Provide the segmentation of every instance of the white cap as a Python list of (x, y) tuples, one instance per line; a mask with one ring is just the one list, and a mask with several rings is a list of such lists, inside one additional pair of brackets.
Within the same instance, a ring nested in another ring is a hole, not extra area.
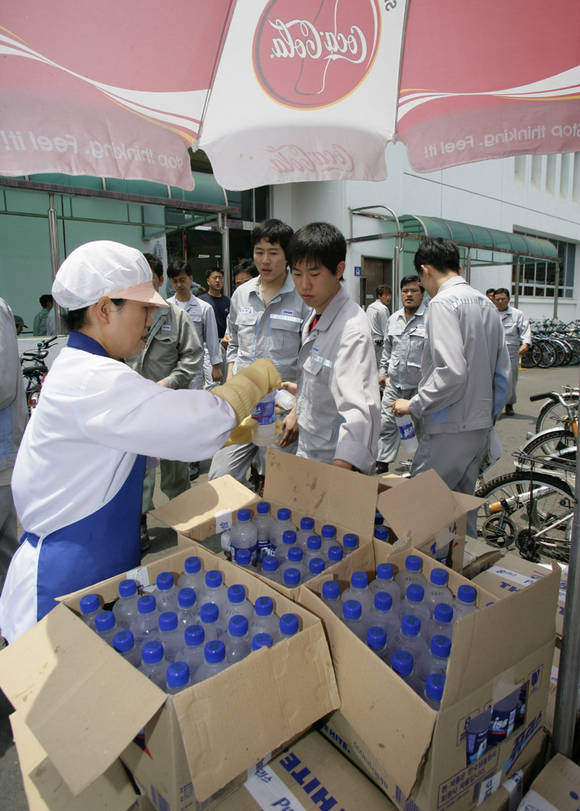
[(151, 268), (144, 256), (139, 250), (116, 242), (103, 240), (86, 243), (78, 247), (64, 260), (57, 273), (52, 286), (52, 295), (59, 305), (70, 310), (77, 310), (92, 305), (104, 296), (141, 301), (157, 306), (168, 306), (164, 299), (157, 293), (153, 285)]

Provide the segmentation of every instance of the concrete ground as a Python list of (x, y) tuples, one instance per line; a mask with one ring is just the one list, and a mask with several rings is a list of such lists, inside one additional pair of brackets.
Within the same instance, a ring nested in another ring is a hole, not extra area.
[[(496, 426), (504, 451), (502, 458), (486, 472), (486, 480), (511, 471), (514, 467), (511, 455), (525, 439), (527, 431), (535, 431), (535, 421), (541, 407), (541, 402), (529, 403), (529, 395), (557, 389), (566, 384), (575, 386), (579, 384), (580, 373), (578, 367), (565, 367), (554, 369), (525, 369), (520, 372), (518, 391), (518, 401), (515, 407), (516, 414), (512, 417), (501, 416)], [(8, 717), (13, 709), (0, 690), (0, 781), (1, 791), (0, 808), (12, 811), (25, 811), (28, 807), (22, 784), (16, 751), (14, 746)], [(177, 542), (175, 533), (150, 517), (149, 526), (152, 545), (144, 559), (145, 563), (162, 555)], [(202, 471), (194, 486), (207, 480), (208, 461), (202, 464)], [(155, 495), (155, 505), (159, 507), (168, 500), (157, 488)], [(398, 473), (405, 469), (398, 464), (405, 457), (400, 455), (392, 470)]]

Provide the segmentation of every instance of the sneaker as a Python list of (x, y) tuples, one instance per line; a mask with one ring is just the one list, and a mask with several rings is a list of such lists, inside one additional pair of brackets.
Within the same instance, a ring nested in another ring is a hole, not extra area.
[(508, 416), (513, 416), (514, 414), (514, 410), (513, 405), (506, 405), (505, 410), (505, 414)]
[(388, 472), (389, 470), (389, 463), (381, 462), (382, 461), (377, 461), (376, 466), (376, 475), (381, 475)]
[(200, 466), (198, 462), (192, 462), (189, 466), (189, 477), (190, 481), (195, 481), (199, 477), (200, 473)]

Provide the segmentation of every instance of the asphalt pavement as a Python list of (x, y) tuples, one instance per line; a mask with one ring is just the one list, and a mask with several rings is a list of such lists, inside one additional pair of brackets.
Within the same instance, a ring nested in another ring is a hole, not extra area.
[[(520, 373), (518, 389), (518, 401), (515, 407), (515, 416), (502, 415), (497, 423), (496, 428), (503, 446), (503, 455), (485, 474), (486, 480), (511, 471), (515, 467), (512, 455), (525, 440), (527, 432), (535, 430), (535, 424), (542, 402), (530, 403), (528, 396), (546, 391), (558, 390), (565, 384), (575, 386), (579, 384), (580, 371), (577, 366), (552, 369), (523, 369)], [(28, 807), (22, 784), (16, 751), (13, 743), (9, 718), (12, 708), (0, 690), (0, 808), (10, 811), (25, 811)], [(147, 562), (166, 553), (167, 549), (176, 543), (175, 533), (151, 518), (149, 524), (152, 547), (143, 560)], [(192, 486), (206, 481), (209, 463), (202, 463), (201, 475)], [(167, 500), (157, 487), (154, 504), (158, 507)], [(404, 458), (401, 454), (393, 467), (393, 472), (400, 472), (405, 469), (398, 464)]]

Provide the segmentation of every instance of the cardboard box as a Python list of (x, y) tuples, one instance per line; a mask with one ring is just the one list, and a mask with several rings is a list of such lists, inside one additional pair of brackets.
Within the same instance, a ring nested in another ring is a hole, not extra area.
[[(554, 653), (552, 664), (548, 702), (546, 712), (545, 726), (551, 734), (553, 731), (559, 673), (560, 661), (560, 649), (556, 646)], [(580, 719), (580, 683), (578, 687), (576, 709), (576, 725)]]
[[(341, 708), (326, 721), (325, 733), (402, 809), (409, 800), (413, 809), (466, 809), (474, 806), (491, 781), (495, 788), (536, 754), (537, 741), (541, 737), (554, 643), (554, 613), (559, 579), (556, 570), (522, 592), (514, 593), (460, 620), (455, 627), (447, 680), (440, 711), (436, 713), (369, 649), (326, 607), (318, 594), (326, 577), (321, 576), (300, 591), (300, 602), (323, 619), (328, 636), (341, 697)], [(468, 765), (466, 753), (466, 730), (470, 721), (525, 684), (527, 691), (525, 718), (508, 738)], [(376, 543), (358, 550), (340, 564), (337, 578), (345, 587), (355, 569), (374, 573), (377, 564), (387, 559), (399, 568), (404, 565), (405, 552), (388, 556), (384, 544)], [(449, 571), (449, 585), (454, 594), (460, 584), (468, 582), (460, 574)], [(495, 598), (479, 588), (479, 604), (485, 605)], [(424, 574), (438, 563), (422, 555)]]
[(545, 767), (534, 781), (529, 791), (525, 796), (520, 806), (520, 811), (577, 811), (579, 805), (580, 791), (580, 767), (562, 755), (558, 753)]
[[(206, 568), (220, 568), (226, 584), (243, 583), (252, 602), (261, 595), (272, 595), (277, 613), (294, 612), (300, 616), (302, 630), (293, 637), (256, 652), (216, 676), (171, 697), (164, 693), (93, 633), (74, 612), (84, 593), (98, 592), (107, 603), (115, 598), (124, 574), (73, 594), (0, 654), (0, 684), (75, 796), (99, 778), (121, 755), (150, 799), (168, 809), (190, 808), (209, 799), (262, 758), (304, 731), (316, 720), (340, 705), (329, 649), (319, 620), (249, 574), (202, 549), (200, 555)], [(162, 571), (182, 572), (184, 559), (192, 552), (188, 547), (131, 573), (147, 586)], [(140, 746), (133, 741), (144, 730)]]

